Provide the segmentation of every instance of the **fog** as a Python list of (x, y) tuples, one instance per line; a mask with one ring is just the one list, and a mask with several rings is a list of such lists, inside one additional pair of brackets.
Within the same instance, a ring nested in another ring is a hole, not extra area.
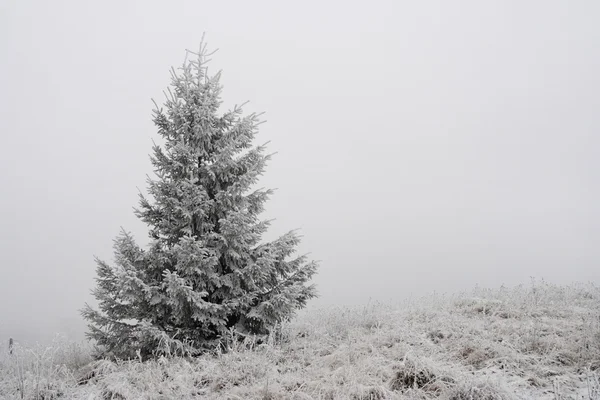
[(267, 168), (260, 185), (278, 189), (266, 206), (265, 218), (276, 218), (267, 239), (299, 227), (304, 238), (299, 250), (322, 262), (315, 280), (321, 296), (310, 307), (365, 304), (370, 301), (397, 301), (434, 292), (458, 292), (478, 286), (529, 285), (531, 277), (559, 284), (577, 281), (599, 281), (600, 189), (600, 132), (600, 3), (592, 1), (405, 2), (391, 1), (281, 2), (277, 1), (97, 2), (8, 0), (0, 5), (0, 97), (2, 137), (0, 219), (0, 340), (42, 341), (60, 332), (78, 340), (86, 329), (78, 310), (92, 300), (95, 272), (94, 256), (112, 262), (112, 241), (122, 228), (132, 232), (141, 244), (147, 243), (146, 227), (132, 214), (140, 191), (146, 189), (146, 176), (153, 173), (148, 154), (157, 135), (151, 120), (152, 98), (162, 103), (171, 67), (182, 65), (186, 49), (197, 50), (204, 31), (209, 49), (217, 49), (208, 72), (222, 70), (224, 109), (248, 100), (247, 112), (266, 111), (257, 144), (270, 141), (268, 149), (277, 153)]

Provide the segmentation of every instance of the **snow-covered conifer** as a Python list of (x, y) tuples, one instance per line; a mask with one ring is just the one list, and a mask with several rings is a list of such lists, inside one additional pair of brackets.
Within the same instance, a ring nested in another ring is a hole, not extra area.
[(208, 76), (206, 45), (201, 45), (198, 53), (189, 52), (180, 70), (171, 69), (171, 84), (163, 107), (155, 106), (153, 120), (165, 144), (154, 145), (151, 157), (157, 178), (148, 180), (148, 196), (140, 194), (140, 205), (135, 214), (149, 226), (150, 243), (146, 249), (139, 247), (131, 235), (124, 230), (114, 242), (115, 261), (113, 266), (97, 259), (97, 286), (93, 292), (98, 302), (98, 310), (86, 305), (82, 312), (89, 325), (88, 337), (97, 342), (100, 356), (124, 358), (176, 354), (197, 354), (216, 347), (232, 328), (241, 335), (266, 335), (279, 323), (289, 318), (316, 295), (314, 286), (308, 283), (318, 267), (315, 262), (294, 254), (299, 241), (298, 235), (292, 231), (271, 242), (261, 240), (270, 223), (258, 217), (272, 191), (254, 188), (270, 157), (264, 147), (252, 144), (260, 122), (258, 114), (244, 115), (240, 106), (220, 115), (220, 73)]

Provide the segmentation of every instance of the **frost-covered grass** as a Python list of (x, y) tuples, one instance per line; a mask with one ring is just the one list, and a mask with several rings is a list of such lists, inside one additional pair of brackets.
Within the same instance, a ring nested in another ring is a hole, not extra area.
[(259, 345), (248, 342), (224, 354), (208, 355), (194, 360), (165, 358), (141, 363), (137, 360), (123, 362), (101, 361), (89, 363), (89, 347), (60, 342), (46, 349), (15, 349), (14, 355), (1, 354), (0, 359), (0, 398), (50, 399), (55, 398), (84, 399), (439, 399), (454, 400), (539, 399), (569, 399), (600, 400), (600, 288), (590, 284), (559, 286), (534, 282), (531, 286), (494, 290), (478, 289), (461, 295), (437, 295), (396, 305), (370, 304), (363, 307), (314, 310), (301, 316), (285, 327), (282, 339)]
[(0, 399), (53, 399), (63, 397), (77, 385), (77, 375), (82, 368), (89, 364), (92, 360), (91, 354), (92, 346), (86, 343), (76, 343), (67, 341), (60, 337), (56, 337), (50, 346), (44, 346), (38, 345), (34, 347), (26, 348), (16, 345), (12, 348), (12, 355), (4, 345), (0, 353)]

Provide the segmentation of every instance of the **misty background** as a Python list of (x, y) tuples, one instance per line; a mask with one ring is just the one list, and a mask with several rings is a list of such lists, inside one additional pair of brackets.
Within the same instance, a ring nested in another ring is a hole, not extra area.
[(80, 339), (86, 327), (78, 311), (91, 297), (95, 274), (94, 255), (112, 263), (112, 241), (122, 228), (132, 232), (141, 245), (147, 244), (146, 228), (133, 214), (139, 190), (146, 190), (146, 175), (154, 176), (148, 154), (158, 136), (151, 120), (152, 97), (161, 105), (171, 69), (182, 64), (186, 49), (197, 50), (204, 31), (209, 49), (217, 49), (208, 72), (222, 71), (224, 110), (250, 99), (245, 112), (266, 112), (256, 144), (271, 140), (268, 149), (276, 154), (261, 181), (261, 186), (279, 189), (266, 205), (265, 218), (276, 218), (267, 240), (299, 227), (304, 237), (300, 249), (322, 262), (315, 280), (321, 296), (311, 307), (401, 300), (434, 292), (450, 293), (482, 286), (529, 284), (531, 276), (556, 284), (600, 280), (599, 132), (600, 124), (600, 3), (593, 1), (400, 2), (396, 1), (252, 1), (91, 2), (7, 0), (0, 4), (0, 101), (2, 137), (0, 219), (0, 340), (46, 340), (58, 332)]

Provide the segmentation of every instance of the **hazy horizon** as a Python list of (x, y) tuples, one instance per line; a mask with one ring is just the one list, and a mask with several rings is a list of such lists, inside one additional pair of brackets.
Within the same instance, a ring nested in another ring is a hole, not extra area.
[(146, 175), (154, 176), (148, 155), (157, 132), (151, 121), (152, 97), (161, 105), (171, 69), (182, 64), (186, 49), (196, 50), (204, 32), (209, 49), (216, 49), (208, 72), (222, 71), (224, 110), (249, 100), (245, 113), (266, 111), (256, 143), (270, 141), (268, 152), (277, 152), (261, 180), (261, 186), (278, 189), (266, 206), (265, 218), (275, 218), (268, 239), (299, 227), (303, 240), (299, 250), (322, 262), (315, 280), (321, 297), (310, 305), (364, 304), (370, 301), (396, 301), (433, 292), (458, 292), (472, 287), (529, 284), (531, 277), (558, 284), (599, 281), (600, 195), (599, 188), (600, 68), (600, 3), (589, 1), (569, 3), (559, 1), (426, 3), (310, 1), (292, 5), (274, 1), (242, 2), (106, 2), (100, 3), (23, 1), (9, 0), (0, 7), (0, 100), (5, 148), (2, 156), (0, 319), (0, 342), (11, 337), (43, 340), (57, 331), (79, 338), (85, 325), (78, 311), (91, 297), (95, 274), (94, 256), (112, 262), (112, 241), (122, 228), (133, 233), (140, 244), (147, 243), (146, 228), (134, 215), (139, 190), (146, 190)]

